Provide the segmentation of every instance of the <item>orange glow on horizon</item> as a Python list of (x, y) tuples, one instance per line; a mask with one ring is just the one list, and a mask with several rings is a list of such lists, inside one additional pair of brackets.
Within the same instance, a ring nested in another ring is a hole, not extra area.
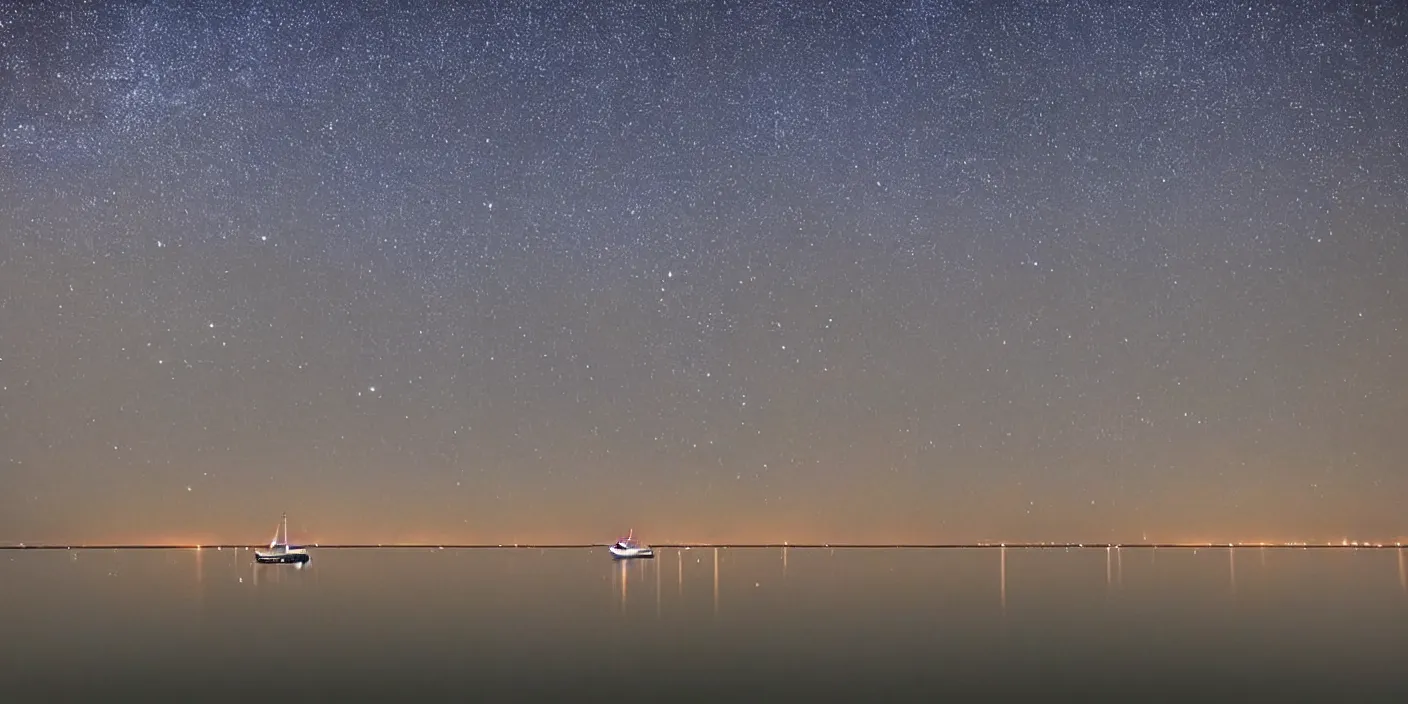
[[(956, 536), (925, 536), (905, 537), (873, 533), (845, 536), (837, 533), (766, 531), (751, 533), (742, 530), (685, 532), (647, 531), (638, 530), (637, 534), (646, 544), (665, 545), (910, 545), (973, 545), (997, 547), (1005, 545), (1138, 545), (1145, 544), (1203, 546), (1277, 547), (1328, 546), (1351, 548), (1388, 548), (1408, 546), (1408, 537), (1381, 538), (1251, 539), (1197, 537), (1170, 539), (1157, 536), (1142, 536), (1137, 539), (1079, 538), (1056, 536), (1042, 538), (966, 539)], [(525, 531), (516, 535), (454, 534), (423, 531), (377, 536), (365, 533), (337, 534), (310, 533), (300, 537), (295, 533), (293, 543), (304, 546), (335, 545), (431, 546), (450, 545), (500, 546), (505, 547), (544, 545), (606, 545), (617, 538), (613, 535), (558, 531)], [(6, 541), (3, 545), (126, 545), (176, 548), (225, 545), (256, 546), (267, 544), (267, 538), (255, 541), (247, 534), (240, 537), (204, 532), (200, 533), (116, 534), (108, 537), (78, 541)]]

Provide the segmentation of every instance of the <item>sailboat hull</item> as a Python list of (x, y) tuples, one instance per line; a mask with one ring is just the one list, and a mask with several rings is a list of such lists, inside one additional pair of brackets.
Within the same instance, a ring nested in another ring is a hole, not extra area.
[(610, 547), (609, 549), (614, 559), (648, 559), (654, 557), (653, 550), (648, 547), (624, 547), (618, 544)]
[(263, 554), (256, 552), (255, 561), (262, 564), (292, 564), (305, 563), (310, 560), (310, 555), (305, 552), (278, 554)]

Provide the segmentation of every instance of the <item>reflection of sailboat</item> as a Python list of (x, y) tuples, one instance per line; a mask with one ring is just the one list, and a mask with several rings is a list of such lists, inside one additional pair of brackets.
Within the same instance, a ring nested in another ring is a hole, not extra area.
[(643, 558), (653, 558), (653, 550), (648, 546), (642, 544), (633, 538), (633, 528), (627, 536), (620, 539), (608, 549), (615, 559)]
[(255, 562), (262, 563), (287, 564), (299, 564), (308, 562), (310, 558), (308, 551), (302, 547), (293, 547), (288, 544), (288, 538), (287, 515), (283, 514), (280, 525), (276, 530), (276, 534), (271, 542), (268, 550), (255, 550)]

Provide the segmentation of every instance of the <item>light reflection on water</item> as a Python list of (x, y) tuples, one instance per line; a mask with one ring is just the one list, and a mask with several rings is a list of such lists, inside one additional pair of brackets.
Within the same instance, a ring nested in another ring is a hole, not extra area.
[[(613, 561), (603, 549), (434, 550), (317, 550), (308, 566), (256, 565), (247, 550), (76, 551), (0, 552), (0, 685), (54, 697), (152, 693), (151, 683), (186, 684), (197, 698), (370, 695), (380, 687), (407, 687), (426, 698), (489, 695), (497, 699), (581, 694), (581, 687), (632, 683), (611, 698), (826, 696), (928, 700), (941, 693), (993, 695), (1032, 691), (1133, 697), (1136, 685), (1195, 696), (1225, 691), (1355, 693), (1355, 700), (1401, 701), (1408, 691), (1396, 675), (1408, 654), (1408, 571), (1403, 550), (1166, 549), (869, 549), (658, 549), (654, 559)], [(259, 687), (255, 672), (296, 672), (273, 693)]]

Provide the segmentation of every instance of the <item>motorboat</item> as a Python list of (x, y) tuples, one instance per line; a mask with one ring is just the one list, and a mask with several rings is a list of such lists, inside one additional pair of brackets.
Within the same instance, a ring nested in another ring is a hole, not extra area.
[(643, 544), (633, 537), (633, 528), (627, 536), (619, 539), (614, 545), (610, 546), (609, 550), (614, 559), (627, 559), (654, 558), (653, 549)]

